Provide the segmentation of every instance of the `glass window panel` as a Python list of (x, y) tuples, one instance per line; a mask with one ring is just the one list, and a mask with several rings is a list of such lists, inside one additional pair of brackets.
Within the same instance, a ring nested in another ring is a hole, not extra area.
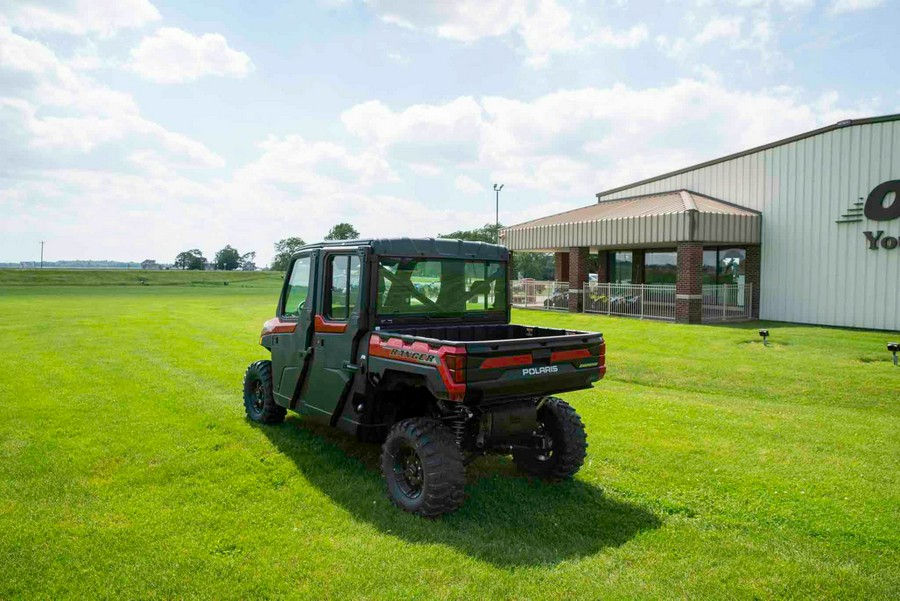
[(705, 285), (717, 284), (718, 261), (717, 256), (719, 252), (715, 249), (704, 249), (703, 254), (702, 277), (702, 283)]
[(744, 279), (746, 260), (746, 250), (742, 248), (728, 248), (726, 249), (719, 249), (718, 264), (718, 279), (720, 284), (736, 284), (743, 283)]
[(672, 284), (676, 283), (677, 277), (677, 252), (673, 251), (665, 251), (661, 252), (645, 252), (645, 283), (650, 284)]
[(631, 251), (615, 251), (610, 254), (611, 265), (610, 274), (610, 281), (613, 283), (628, 284), (632, 282), (632, 263), (633, 259)]
[(505, 311), (507, 280), (505, 263), (486, 261), (466, 261), (455, 259), (384, 258), (380, 259), (377, 298), (377, 311), (379, 315), (406, 314), (448, 315), (480, 311)]
[(305, 305), (309, 292), (311, 258), (307, 256), (299, 259), (294, 263), (288, 285), (284, 306), (283, 316), (298, 316), (300, 311)]

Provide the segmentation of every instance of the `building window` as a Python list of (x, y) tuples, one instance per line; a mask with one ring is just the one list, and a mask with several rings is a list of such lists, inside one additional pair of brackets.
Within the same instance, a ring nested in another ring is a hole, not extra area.
[(631, 251), (617, 251), (609, 253), (609, 278), (611, 283), (628, 284), (632, 283), (632, 267), (633, 257)]
[(743, 284), (745, 275), (746, 259), (746, 248), (716, 248), (703, 250), (703, 284)]
[(648, 252), (644, 255), (644, 263), (645, 267), (644, 274), (645, 284), (672, 284), (676, 283), (677, 277), (677, 252), (673, 251)]

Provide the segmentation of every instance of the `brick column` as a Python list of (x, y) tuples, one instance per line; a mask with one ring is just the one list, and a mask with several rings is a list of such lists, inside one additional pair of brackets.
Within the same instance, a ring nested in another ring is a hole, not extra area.
[(589, 280), (588, 271), (588, 262), (589, 248), (585, 247), (572, 247), (569, 251), (569, 289), (568, 304), (570, 312), (581, 312), (583, 307), (583, 296), (582, 292), (584, 285)]
[(760, 312), (759, 308), (760, 298), (761, 262), (761, 246), (747, 246), (746, 249), (745, 282), (753, 286), (751, 295), (752, 301), (752, 317), (758, 319)]
[(555, 252), (555, 272), (554, 281), (568, 281), (569, 277), (569, 252)]
[(677, 249), (676, 309), (675, 313), (676, 321), (682, 323), (702, 323), (702, 276), (703, 248), (701, 243), (693, 242), (678, 242)]
[(609, 256), (607, 251), (599, 251), (598, 256), (598, 283), (609, 283), (608, 264)]
[(633, 260), (632, 261), (632, 284), (645, 284), (645, 250), (634, 250), (632, 253)]

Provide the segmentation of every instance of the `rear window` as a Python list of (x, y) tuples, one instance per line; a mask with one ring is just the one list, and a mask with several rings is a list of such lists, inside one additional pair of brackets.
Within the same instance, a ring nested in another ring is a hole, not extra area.
[(507, 276), (505, 263), (494, 261), (470, 261), (457, 259), (411, 258), (398, 258), (384, 257), (379, 261), (377, 303), (377, 313), (382, 316), (407, 315), (447, 316), (481, 312), (506, 311)]

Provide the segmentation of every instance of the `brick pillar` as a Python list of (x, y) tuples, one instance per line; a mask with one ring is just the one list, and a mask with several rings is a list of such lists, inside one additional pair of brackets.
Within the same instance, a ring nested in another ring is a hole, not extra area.
[(588, 271), (588, 262), (589, 248), (585, 247), (571, 247), (569, 253), (569, 289), (568, 304), (570, 312), (581, 312), (583, 307), (583, 296), (582, 292), (584, 285), (589, 280)]
[(701, 243), (693, 242), (678, 242), (677, 250), (676, 311), (675, 310), (676, 321), (682, 323), (702, 323), (702, 277), (703, 247)]
[(746, 246), (745, 283), (752, 285), (752, 317), (758, 319), (760, 312), (759, 308), (760, 298), (761, 262), (761, 246)]
[(609, 256), (607, 251), (599, 251), (598, 256), (598, 283), (609, 283), (608, 264)]
[(645, 284), (645, 250), (635, 250), (631, 253), (633, 258), (632, 265), (632, 284)]
[(554, 281), (569, 281), (569, 252), (555, 252), (555, 274)]

